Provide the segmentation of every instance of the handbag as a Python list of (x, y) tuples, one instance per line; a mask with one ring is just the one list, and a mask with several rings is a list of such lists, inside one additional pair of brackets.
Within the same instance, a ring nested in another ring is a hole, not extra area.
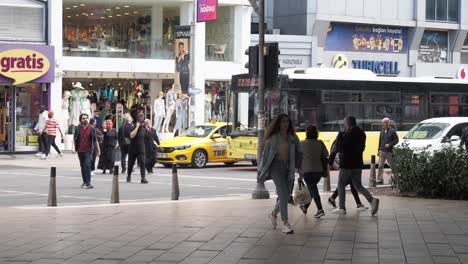
[(125, 146), (129, 146), (131, 142), (130, 138), (126, 137), (125, 136), (125, 123), (123, 126), (123, 138), (122, 145)]
[(311, 203), (312, 199), (308, 189), (302, 180), (298, 180), (298, 183), (295, 188), (294, 193), (294, 202), (297, 204), (307, 204)]
[[(321, 159), (321, 163), (323, 172), (322, 177), (325, 178), (329, 176), (329, 172), (328, 159), (329, 158), (324, 155), (323, 154), (323, 149), (322, 150)], [(324, 143), (322, 142), (324, 141), (319, 141), (322, 143), (322, 148), (327, 148), (326, 147)]]

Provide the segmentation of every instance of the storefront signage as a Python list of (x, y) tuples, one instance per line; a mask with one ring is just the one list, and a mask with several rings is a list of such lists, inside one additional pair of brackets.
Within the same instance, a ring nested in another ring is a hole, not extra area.
[(181, 39), (190, 38), (191, 36), (191, 27), (189, 26), (176, 26), (175, 29), (175, 38), (177, 39)]
[(197, 22), (199, 22), (212, 21), (217, 19), (217, 14), (218, 4), (217, 0), (197, 0)]
[(331, 23), (326, 37), (325, 50), (336, 51), (364, 52), (381, 53), (392, 53), (403, 54), (407, 52), (407, 28), (375, 25), (336, 23)]
[(371, 71), (377, 74), (396, 75), (400, 73), (400, 70), (399, 65), (397, 61), (381, 61), (361, 60), (352, 60), (352, 64), (354, 69), (366, 69)]
[(468, 67), (461, 67), (458, 72), (457, 74), (457, 78), (460, 79), (464, 80), (468, 80)]
[(447, 63), (448, 37), (448, 32), (438, 31), (434, 31), (426, 30), (423, 35), (419, 48), (418, 53), (418, 60), (422, 62), (433, 63)]
[(42, 83), (50, 83), (54, 81), (54, 71), (55, 67), (54, 56), (54, 48), (50, 46), (32, 45), (24, 45), (0, 44), (0, 82), (11, 82), (15, 85), (29, 82)]

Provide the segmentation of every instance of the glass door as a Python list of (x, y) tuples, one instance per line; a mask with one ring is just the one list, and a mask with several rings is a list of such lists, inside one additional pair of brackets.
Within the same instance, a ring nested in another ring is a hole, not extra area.
[(10, 101), (11, 95), (10, 97), (11, 91), (10, 86), (6, 85), (0, 85), (0, 152), (11, 151), (12, 147), (10, 139), (11, 139), (11, 135), (10, 131), (11, 129), (9, 117), (10, 117)]

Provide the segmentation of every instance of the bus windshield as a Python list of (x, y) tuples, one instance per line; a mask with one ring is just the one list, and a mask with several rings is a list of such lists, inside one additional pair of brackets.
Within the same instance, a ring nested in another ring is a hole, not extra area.
[(405, 139), (434, 139), (442, 136), (443, 132), (449, 125), (450, 124), (444, 123), (420, 123), (415, 126), (408, 132), (404, 138)]

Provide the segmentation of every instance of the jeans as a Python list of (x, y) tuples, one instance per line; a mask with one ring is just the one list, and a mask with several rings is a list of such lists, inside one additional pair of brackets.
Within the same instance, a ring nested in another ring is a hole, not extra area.
[[(351, 192), (357, 205), (362, 205), (362, 203), (359, 197), (359, 195), (357, 191), (352, 182), (348, 182), (350, 185)], [(338, 197), (338, 188), (336, 188), (334, 192), (330, 198), (334, 200)]]
[(56, 136), (47, 135), (46, 147), (46, 151), (45, 153), (47, 157), (50, 152), (50, 147), (52, 146), (56, 150), (58, 154), (61, 154), (61, 152), (59, 148), (58, 147), (55, 142)]
[(366, 188), (363, 187), (361, 181), (362, 169), (340, 169), (339, 176), (338, 184), (339, 204), (339, 209), (346, 209), (345, 204), (346, 197), (345, 194), (345, 186), (351, 181), (355, 188), (359, 192), (365, 196), (369, 203), (373, 200), (373, 197)]
[(92, 153), (90, 152), (79, 152), (78, 155), (80, 162), (81, 171), (83, 182), (84, 184), (89, 185), (91, 184), (91, 167)]
[(277, 199), (275, 206), (273, 210), (273, 214), (275, 215), (279, 212), (281, 213), (281, 217), (283, 221), (288, 221), (288, 202), (290, 194), (290, 182), (288, 174), (289, 174), (289, 161), (278, 160), (274, 160), (271, 165), (270, 169), (270, 173), (274, 183), (276, 187), (276, 191), (279, 199)]
[(122, 170), (126, 170), (127, 158), (128, 152), (129, 154), (129, 150), (128, 146), (124, 147), (125, 146), (121, 146), (120, 150), (121, 152), (121, 164)]
[[(322, 210), (323, 208), (322, 207), (320, 195), (318, 190), (317, 185), (320, 181), (322, 177), (323, 173), (321, 172), (315, 173), (317, 172), (308, 172), (304, 173), (304, 181), (306, 182), (307, 186), (308, 189), (315, 203), (318, 210)], [(304, 205), (305, 209), (309, 208), (310, 204), (310, 203)]]
[(144, 152), (140, 152), (130, 151), (129, 154), (128, 167), (127, 174), (128, 178), (131, 178), (131, 175), (134, 165), (137, 159), (140, 168), (141, 178), (145, 178), (145, 154)]
[(383, 182), (383, 172), (385, 164), (386, 160), (393, 171), (393, 153), (391, 152), (385, 151), (381, 151), (380, 149), (379, 153), (379, 157), (378, 174), (377, 180)]
[(96, 149), (95, 149), (92, 154), (91, 167), (91, 171), (95, 171), (96, 167), (95, 164), (97, 156), (97, 154)]
[(47, 151), (47, 135), (45, 133), (41, 133), (38, 135), (39, 151), (40, 152), (45, 154)]

